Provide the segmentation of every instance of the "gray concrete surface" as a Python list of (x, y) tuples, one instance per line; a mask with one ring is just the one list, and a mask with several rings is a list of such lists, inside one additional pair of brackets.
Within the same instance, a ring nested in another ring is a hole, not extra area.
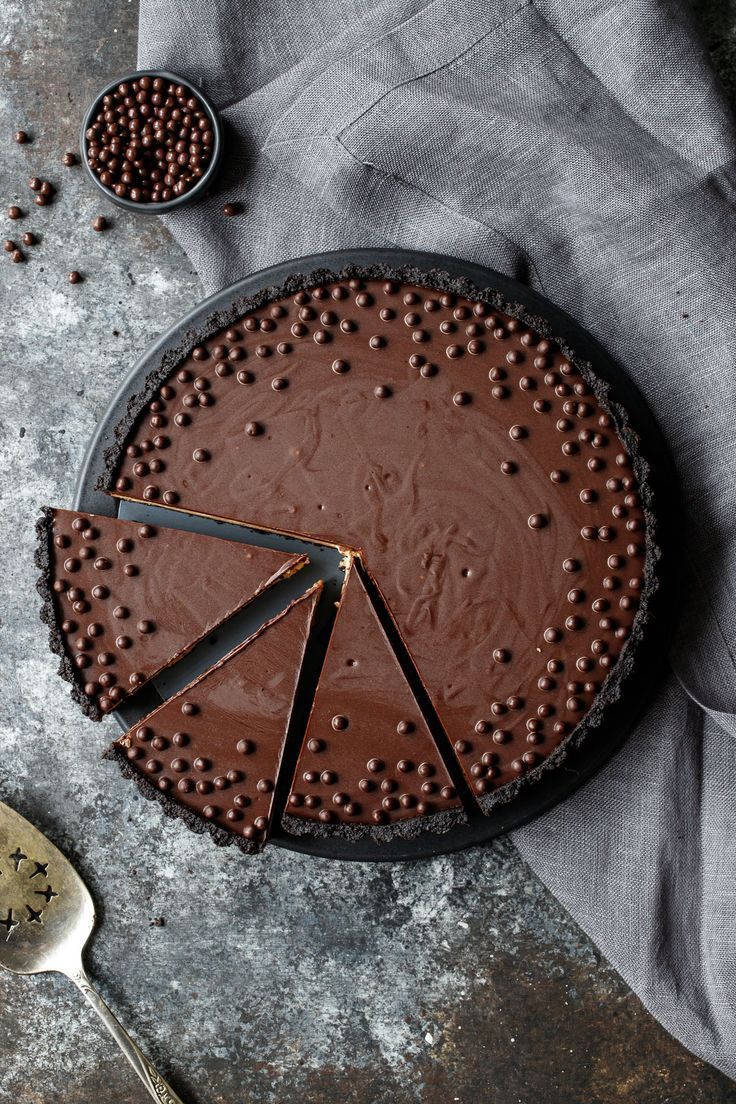
[[(95, 235), (88, 223), (105, 209), (79, 170), (61, 166), (62, 151), (77, 148), (77, 127), (87, 100), (103, 81), (135, 64), (136, 4), (119, 0), (0, 0), (3, 73), (0, 94), (0, 200), (32, 211), (2, 236), (36, 232), (41, 240), (21, 266), (0, 257), (0, 351), (2, 458), (0, 609), (0, 795), (30, 817), (75, 859), (99, 902), (102, 921), (88, 964), (106, 997), (188, 1101), (215, 1104), (286, 1102), (361, 1104), (595, 1104), (736, 1104), (736, 1086), (686, 1052), (660, 1028), (506, 843), (414, 866), (338, 866), (275, 850), (254, 861), (218, 850), (160, 817), (99, 753), (114, 729), (82, 720), (58, 678), (39, 623), (32, 562), (33, 520), (41, 503), (67, 504), (87, 440), (121, 374), (151, 338), (199, 299), (202, 290), (186, 259), (155, 221), (113, 212), (110, 232)], [(0, 976), (0, 1104), (143, 1102), (144, 1094), (70, 984), (58, 978), (14, 979)], [(731, 81), (736, 14), (733, 3), (701, 2), (718, 62)], [(49, 176), (59, 195), (49, 208), (29, 207), (29, 175)], [(33, 133), (32, 145), (16, 146), (9, 137), (20, 126)], [(72, 288), (64, 276), (75, 267), (85, 280)]]

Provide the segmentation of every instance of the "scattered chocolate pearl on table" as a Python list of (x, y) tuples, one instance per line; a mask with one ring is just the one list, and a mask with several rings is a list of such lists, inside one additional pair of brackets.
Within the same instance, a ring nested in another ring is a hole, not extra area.
[(40, 178), (36, 177), (31, 177), (28, 182), (28, 185), (31, 190), (38, 193), (41, 189), (43, 182)]
[(107, 229), (109, 224), (105, 216), (98, 216), (93, 219), (91, 225), (93, 230), (97, 232), (101, 232)]
[(77, 157), (73, 152), (69, 151), (63, 155), (62, 159), (62, 163), (67, 167), (71, 167), (77, 164)]
[(14, 263), (19, 263), (24, 261), (25, 257), (19, 249), (15, 249), (11, 254), (11, 261)]
[(116, 196), (138, 203), (157, 203), (169, 201), (190, 191), (205, 173), (212, 157), (214, 138), (211, 119), (190, 87), (157, 77), (143, 76), (131, 82), (122, 82), (112, 91), (103, 96), (93, 122), (86, 132), (88, 164), (103, 186), (113, 191)]
[(19, 144), (25, 144), (29, 142), (30, 138), (27, 132), (23, 130), (19, 130), (15, 132), (14, 137), (15, 142)]
[(35, 196), (34, 201), (37, 206), (45, 206), (49, 204), (50, 200), (50, 196), (43, 194), (39, 192)]
[(77, 270), (68, 272), (68, 282), (73, 285), (79, 283), (81, 279), (81, 275)]
[(15, 242), (7, 238), (4, 242), (3, 247), (5, 252), (11, 253), (17, 248)]
[(12, 220), (16, 220), (22, 217), (23, 213), (20, 207), (14, 205), (9, 207), (7, 212), (8, 218)]
[(28, 246), (32, 246), (36, 244), (38, 240), (35, 234), (29, 231), (28, 231), (23, 234), (22, 240), (24, 245)]
[(232, 217), (240, 213), (242, 209), (240, 204), (229, 202), (224, 205), (223, 210), (224, 215), (228, 217)]

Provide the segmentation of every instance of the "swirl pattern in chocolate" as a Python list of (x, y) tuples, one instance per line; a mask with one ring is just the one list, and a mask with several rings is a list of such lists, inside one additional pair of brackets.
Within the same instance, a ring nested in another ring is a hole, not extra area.
[(631, 458), (591, 373), (527, 324), (483, 301), (399, 281), (357, 278), (330, 280), (267, 303), (202, 341), (168, 376), (131, 433), (110, 489), (114, 494), (334, 544), (358, 554), (383, 597), (475, 795), (487, 809), (500, 788), (539, 766), (589, 712), (632, 631), (645, 574), (646, 524)]

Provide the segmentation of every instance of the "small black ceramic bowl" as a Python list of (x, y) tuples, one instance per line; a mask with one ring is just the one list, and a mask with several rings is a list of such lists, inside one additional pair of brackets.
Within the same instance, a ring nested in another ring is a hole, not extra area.
[[(111, 82), (99, 92), (85, 114), (81, 129), (80, 148), (84, 167), (97, 188), (112, 202), (118, 206), (140, 214), (161, 214), (177, 209), (198, 199), (211, 184), (218, 170), (222, 155), (223, 143), (223, 128), (217, 109), (203, 92), (189, 81), (174, 73), (157, 70), (142, 70), (118, 78)], [(96, 116), (102, 109), (102, 102), (104, 97), (115, 92), (121, 83), (131, 84), (143, 77), (160, 78), (167, 82), (182, 85), (198, 100), (210, 123), (213, 136), (210, 160), (203, 174), (189, 190), (168, 200), (156, 202), (135, 201), (116, 194), (113, 189), (102, 183), (89, 163), (87, 130), (92, 126)]]

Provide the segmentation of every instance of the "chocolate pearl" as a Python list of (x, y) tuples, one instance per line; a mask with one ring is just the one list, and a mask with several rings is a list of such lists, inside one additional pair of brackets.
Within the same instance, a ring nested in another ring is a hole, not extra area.
[(75, 270), (68, 273), (68, 282), (73, 285), (78, 284), (81, 280), (81, 274)]
[(377, 773), (381, 772), (384, 768), (384, 764), (382, 760), (375, 758), (373, 758), (368, 761), (366, 765), (369, 772), (373, 773)]
[(334, 715), (331, 721), (332, 728), (337, 731), (341, 731), (347, 728), (349, 723), (347, 717), (340, 715)]
[(307, 747), (310, 752), (314, 753), (318, 753), (324, 750), (324, 743), (322, 740), (315, 738), (311, 738), (307, 743)]
[(400, 735), (407, 735), (412, 733), (415, 729), (414, 722), (402, 720), (397, 725), (396, 731)]
[(509, 461), (505, 461), (500, 465), (500, 469), (502, 473), (508, 475), (516, 473), (517, 469), (517, 465), (513, 462)]
[(453, 394), (453, 403), (457, 406), (463, 406), (469, 404), (471, 401), (471, 396), (466, 392), (461, 391)]
[[(369, 340), (369, 344), (372, 349), (380, 349), (384, 347), (386, 343), (384, 338), (379, 335), (373, 335)], [(316, 341), (316, 334), (315, 339)]]
[(152, 634), (155, 630), (155, 625), (153, 621), (144, 619), (137, 622), (137, 628), (138, 632), (144, 635)]
[(528, 521), (528, 525), (531, 529), (538, 530), (544, 528), (547, 524), (547, 517), (540, 513), (529, 515)]
[(390, 388), (385, 385), (379, 385), (374, 388), (374, 393), (375, 397), (383, 399), (390, 397), (392, 393)]
[(254, 437), (259, 436), (262, 432), (262, 426), (258, 422), (252, 421), (247, 423), (246, 422), (245, 430), (247, 435)]
[(493, 650), (493, 658), (497, 663), (504, 664), (510, 662), (511, 654), (507, 649), (501, 648)]
[(24, 262), (25, 258), (23, 254), (19, 249), (15, 249), (10, 255), (10, 258), (13, 263), (20, 263)]
[(194, 460), (199, 463), (203, 463), (207, 462), (210, 458), (210, 453), (205, 449), (199, 448), (194, 451), (192, 455)]
[(349, 369), (349, 364), (345, 360), (339, 359), (335, 359), (332, 364), (332, 371), (338, 374), (345, 374)]
[(251, 754), (255, 749), (255, 744), (251, 740), (243, 738), (238, 741), (236, 745), (236, 750), (242, 755)]
[(520, 425), (513, 425), (509, 430), (509, 435), (512, 440), (521, 440), (526, 438), (528, 434), (526, 428)]
[(14, 205), (9, 207), (7, 212), (8, 218), (14, 221), (22, 217), (23, 213), (20, 207)]
[(22, 242), (25, 246), (30, 247), (37, 243), (37, 239), (34, 233), (28, 231), (23, 234)]
[(97, 232), (102, 232), (108, 228), (108, 222), (105, 216), (98, 216), (93, 219), (91, 225), (93, 230)]
[(223, 207), (223, 214), (227, 217), (232, 217), (238, 214), (241, 209), (239, 204), (232, 202), (227, 202)]

